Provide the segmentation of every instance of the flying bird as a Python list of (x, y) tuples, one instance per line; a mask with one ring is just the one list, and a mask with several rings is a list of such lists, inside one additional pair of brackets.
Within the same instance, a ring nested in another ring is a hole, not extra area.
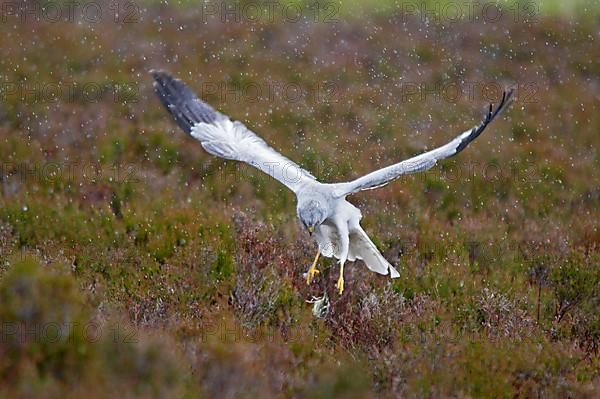
[(511, 103), (513, 90), (503, 92), (502, 98), (495, 110), (492, 103), (480, 124), (464, 132), (445, 145), (375, 171), (349, 182), (335, 183), (320, 183), (312, 174), (278, 152), (242, 123), (220, 113), (196, 96), (193, 91), (180, 80), (174, 78), (165, 71), (152, 71), (154, 89), (163, 104), (181, 128), (199, 142), (208, 153), (226, 159), (244, 162), (255, 167), (279, 181), (297, 196), (297, 216), (318, 245), (318, 251), (306, 275), (306, 281), (309, 285), (319, 271), (316, 267), (320, 255), (327, 257), (336, 257), (339, 261), (339, 277), (336, 286), (341, 296), (344, 289), (344, 266), (347, 261), (363, 260), (369, 270), (395, 279), (401, 275), (382, 255), (360, 224), (361, 211), (346, 200), (347, 196), (360, 191), (380, 188), (403, 175), (429, 170), (440, 160), (456, 155), (481, 134), (491, 121)]

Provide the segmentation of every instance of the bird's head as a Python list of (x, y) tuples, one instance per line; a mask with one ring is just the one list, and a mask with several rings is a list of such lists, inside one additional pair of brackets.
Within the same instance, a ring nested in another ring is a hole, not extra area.
[(297, 209), (298, 215), (303, 224), (310, 234), (312, 234), (317, 226), (324, 222), (327, 217), (327, 213), (325, 208), (320, 201), (316, 200), (310, 200), (299, 204)]

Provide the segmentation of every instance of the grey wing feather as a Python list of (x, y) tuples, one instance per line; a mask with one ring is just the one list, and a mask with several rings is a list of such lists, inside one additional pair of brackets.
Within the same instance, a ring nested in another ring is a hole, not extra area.
[(217, 112), (209, 105), (199, 99), (189, 87), (179, 80), (174, 78), (165, 72), (152, 70), (150, 72), (155, 81), (154, 86), (155, 91), (162, 103), (173, 117), (177, 123), (186, 133), (190, 134), (193, 126), (199, 122), (210, 123), (216, 120), (225, 119), (225, 116)]
[(393, 165), (377, 170), (350, 182), (336, 184), (334, 191), (336, 195), (340, 197), (360, 191), (374, 189), (385, 185), (403, 175), (424, 171), (433, 167), (439, 160), (453, 156), (462, 151), (471, 142), (480, 135), (494, 118), (509, 105), (512, 99), (513, 89), (507, 92), (503, 92), (502, 100), (496, 109), (490, 104), (489, 109), (483, 121), (477, 126), (461, 134), (445, 145)]
[(231, 120), (226, 116), (216, 111), (209, 105), (198, 98), (189, 87), (179, 80), (162, 71), (150, 71), (155, 80), (154, 88), (161, 101), (182, 129), (200, 142), (204, 149), (211, 154), (227, 159), (241, 161), (249, 164), (270, 175), (295, 192), (301, 189), (306, 182), (315, 180), (314, 176), (272, 148), (262, 139), (240, 122)]

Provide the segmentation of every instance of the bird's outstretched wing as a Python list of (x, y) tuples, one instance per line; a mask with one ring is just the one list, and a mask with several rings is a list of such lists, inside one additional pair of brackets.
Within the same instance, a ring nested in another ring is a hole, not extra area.
[(502, 100), (495, 110), (491, 103), (488, 111), (482, 122), (477, 126), (461, 134), (447, 144), (409, 159), (403, 161), (375, 171), (349, 182), (335, 184), (334, 193), (336, 196), (341, 197), (360, 191), (374, 189), (383, 186), (396, 179), (402, 175), (424, 171), (433, 167), (439, 160), (450, 157), (460, 152), (472, 141), (480, 135), (491, 121), (503, 110), (509, 105), (512, 99), (513, 90), (503, 92)]
[(314, 176), (272, 148), (262, 139), (240, 122), (231, 120), (226, 116), (216, 111), (209, 105), (198, 98), (189, 87), (179, 80), (162, 71), (150, 71), (154, 79), (154, 89), (163, 104), (183, 130), (199, 141), (205, 150), (211, 154), (223, 158), (245, 162), (268, 174), (285, 185), (291, 190), (297, 192), (308, 180), (315, 181)]

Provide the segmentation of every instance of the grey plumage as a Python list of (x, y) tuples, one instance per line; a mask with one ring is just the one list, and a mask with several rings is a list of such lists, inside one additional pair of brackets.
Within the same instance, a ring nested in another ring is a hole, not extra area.
[(393, 165), (377, 170), (350, 182), (338, 184), (335, 195), (340, 197), (360, 191), (378, 188), (383, 186), (403, 175), (415, 173), (427, 170), (434, 166), (438, 161), (455, 155), (463, 150), (484, 131), (491, 121), (505, 109), (510, 103), (512, 99), (513, 89), (503, 93), (502, 99), (495, 111), (492, 104), (489, 105), (489, 110), (482, 122), (477, 126), (464, 132), (453, 140), (446, 144), (433, 150), (426, 152)]
[(198, 122), (211, 123), (218, 119), (225, 117), (217, 112), (209, 105), (197, 98), (190, 88), (177, 79), (175, 79), (165, 72), (152, 70), (151, 73), (155, 81), (154, 88), (159, 98), (165, 107), (171, 114), (177, 123), (186, 133), (190, 134), (192, 127)]
[(315, 181), (314, 176), (272, 148), (262, 139), (240, 122), (231, 120), (195, 96), (193, 92), (181, 81), (162, 71), (150, 71), (155, 80), (154, 85), (155, 90), (164, 105), (181, 128), (200, 142), (204, 149), (211, 154), (227, 159), (245, 162), (263, 171), (279, 181), (295, 192), (310, 181)]
[[(349, 182), (328, 184), (319, 182), (314, 176), (272, 148), (262, 139), (240, 122), (231, 120), (201, 100), (182, 82), (161, 71), (152, 71), (155, 90), (161, 101), (182, 129), (200, 142), (204, 149), (209, 153), (223, 158), (245, 162), (265, 172), (285, 185), (297, 195), (297, 215), (305, 226), (311, 231), (322, 255), (339, 258), (342, 275), (344, 262), (362, 259), (370, 270), (385, 275), (389, 273), (392, 278), (399, 277), (399, 273), (381, 254), (360, 225), (361, 211), (346, 200), (346, 196), (358, 191), (372, 189), (383, 186), (405, 174), (423, 171), (432, 167), (440, 160), (457, 154), (482, 133), (492, 120), (511, 103), (513, 91), (504, 92), (502, 99), (495, 110), (491, 104), (482, 122), (477, 126), (466, 131), (445, 145), (393, 165), (378, 170)], [(338, 285), (343, 290), (343, 275), (339, 276)]]
[(306, 228), (311, 228), (313, 229), (320, 224), (327, 218), (328, 214), (326, 205), (324, 206), (319, 199), (308, 199), (303, 202), (298, 204), (298, 215), (300, 219)]

